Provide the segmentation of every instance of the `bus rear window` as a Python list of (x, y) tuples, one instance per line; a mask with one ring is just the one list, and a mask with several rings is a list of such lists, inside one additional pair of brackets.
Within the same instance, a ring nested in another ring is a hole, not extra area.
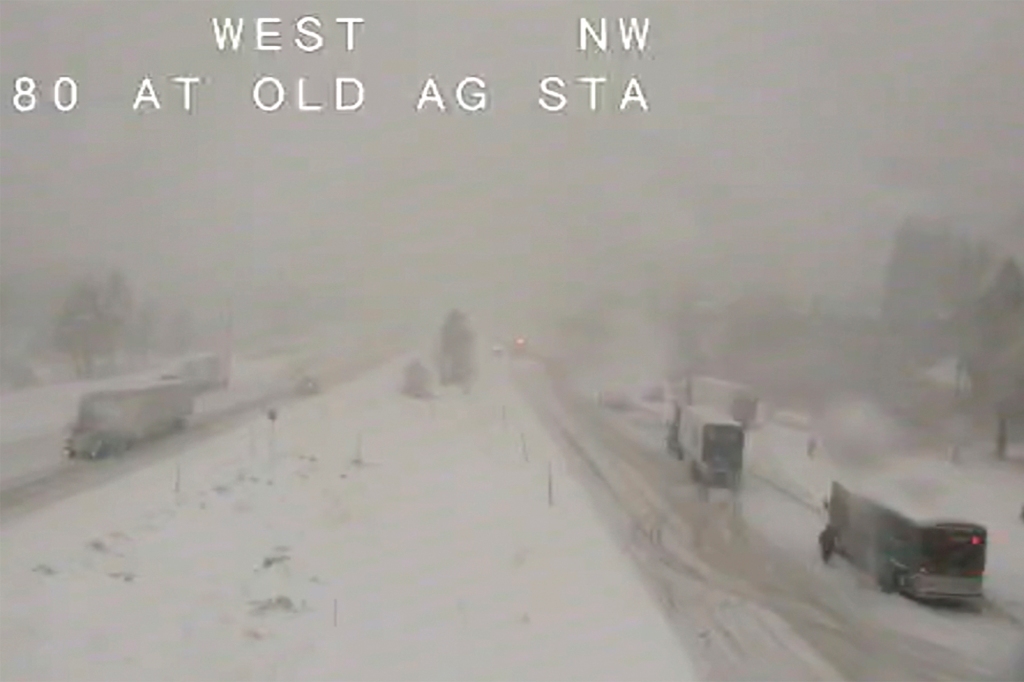
[(932, 565), (937, 572), (958, 574), (965, 573), (979, 573), (985, 568), (986, 534), (983, 529), (970, 529), (933, 527), (922, 530), (922, 548), (926, 564)]

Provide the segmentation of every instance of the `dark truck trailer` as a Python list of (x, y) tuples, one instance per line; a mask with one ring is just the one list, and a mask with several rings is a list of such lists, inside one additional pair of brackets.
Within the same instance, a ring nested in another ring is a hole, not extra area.
[(166, 381), (154, 385), (137, 388), (98, 391), (86, 395), (80, 400), (78, 414), (65, 443), (65, 453), (72, 458), (83, 457), (91, 459), (126, 451), (139, 444), (185, 428), (194, 408), (194, 389), (183, 381)]
[(826, 505), (829, 517), (826, 527), (818, 536), (822, 559), (827, 563), (833, 554), (838, 554), (871, 576), (883, 592), (897, 592), (923, 600), (968, 600), (981, 597), (986, 558), (987, 532), (984, 526), (964, 520), (915, 518), (864, 495), (854, 493), (835, 481)]

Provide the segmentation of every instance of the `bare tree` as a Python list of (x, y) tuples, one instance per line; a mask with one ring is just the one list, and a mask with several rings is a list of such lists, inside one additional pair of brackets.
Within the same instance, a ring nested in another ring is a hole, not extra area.
[(160, 320), (159, 311), (155, 303), (151, 301), (145, 301), (137, 307), (132, 317), (127, 331), (126, 346), (132, 352), (144, 356), (153, 351), (157, 338), (158, 327)]
[(187, 351), (194, 345), (196, 329), (195, 320), (192, 312), (188, 308), (184, 308), (177, 311), (169, 321), (168, 338), (170, 349), (176, 353), (183, 353)]
[(135, 307), (132, 294), (125, 276), (119, 270), (113, 270), (102, 283), (97, 278), (87, 277), (73, 284), (58, 312), (54, 330), (54, 345), (57, 350), (66, 354), (71, 358), (77, 377), (90, 377), (95, 375), (99, 359), (114, 360), (119, 352), (127, 349), (130, 341)]
[(134, 304), (133, 297), (125, 276), (118, 270), (114, 270), (109, 274), (102, 292), (101, 307), (105, 323), (110, 349), (112, 355), (124, 350), (127, 344), (131, 324), (134, 311)]
[(76, 376), (83, 378), (94, 376), (96, 361), (107, 348), (107, 330), (103, 314), (101, 289), (93, 279), (86, 279), (75, 284), (65, 299), (58, 313), (54, 331), (54, 344), (56, 349), (68, 355), (73, 364)]

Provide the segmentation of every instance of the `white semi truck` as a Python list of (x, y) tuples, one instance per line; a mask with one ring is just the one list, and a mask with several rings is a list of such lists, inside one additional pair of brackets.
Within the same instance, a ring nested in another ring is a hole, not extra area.
[(229, 359), (213, 352), (186, 359), (178, 369), (177, 378), (193, 387), (197, 392), (203, 392), (227, 388), (229, 381)]
[(81, 398), (76, 420), (71, 427), (65, 443), (65, 453), (68, 457), (93, 459), (126, 451), (139, 444), (184, 429), (194, 410), (194, 389), (183, 381), (162, 381), (154, 385), (118, 390), (106, 390), (90, 393)]
[(675, 404), (674, 409), (675, 415), (669, 425), (667, 444), (669, 451), (682, 461), (688, 461), (692, 479), (703, 486), (724, 487), (734, 490), (738, 488), (742, 475), (745, 444), (744, 428), (727, 413), (713, 407), (692, 405), (686, 406)]

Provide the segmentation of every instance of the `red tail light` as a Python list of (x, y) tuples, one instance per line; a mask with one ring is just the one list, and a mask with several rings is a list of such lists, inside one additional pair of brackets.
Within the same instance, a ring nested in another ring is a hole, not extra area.
[(982, 538), (978, 536), (973, 536), (971, 540), (972, 545), (981, 545), (983, 542)]

